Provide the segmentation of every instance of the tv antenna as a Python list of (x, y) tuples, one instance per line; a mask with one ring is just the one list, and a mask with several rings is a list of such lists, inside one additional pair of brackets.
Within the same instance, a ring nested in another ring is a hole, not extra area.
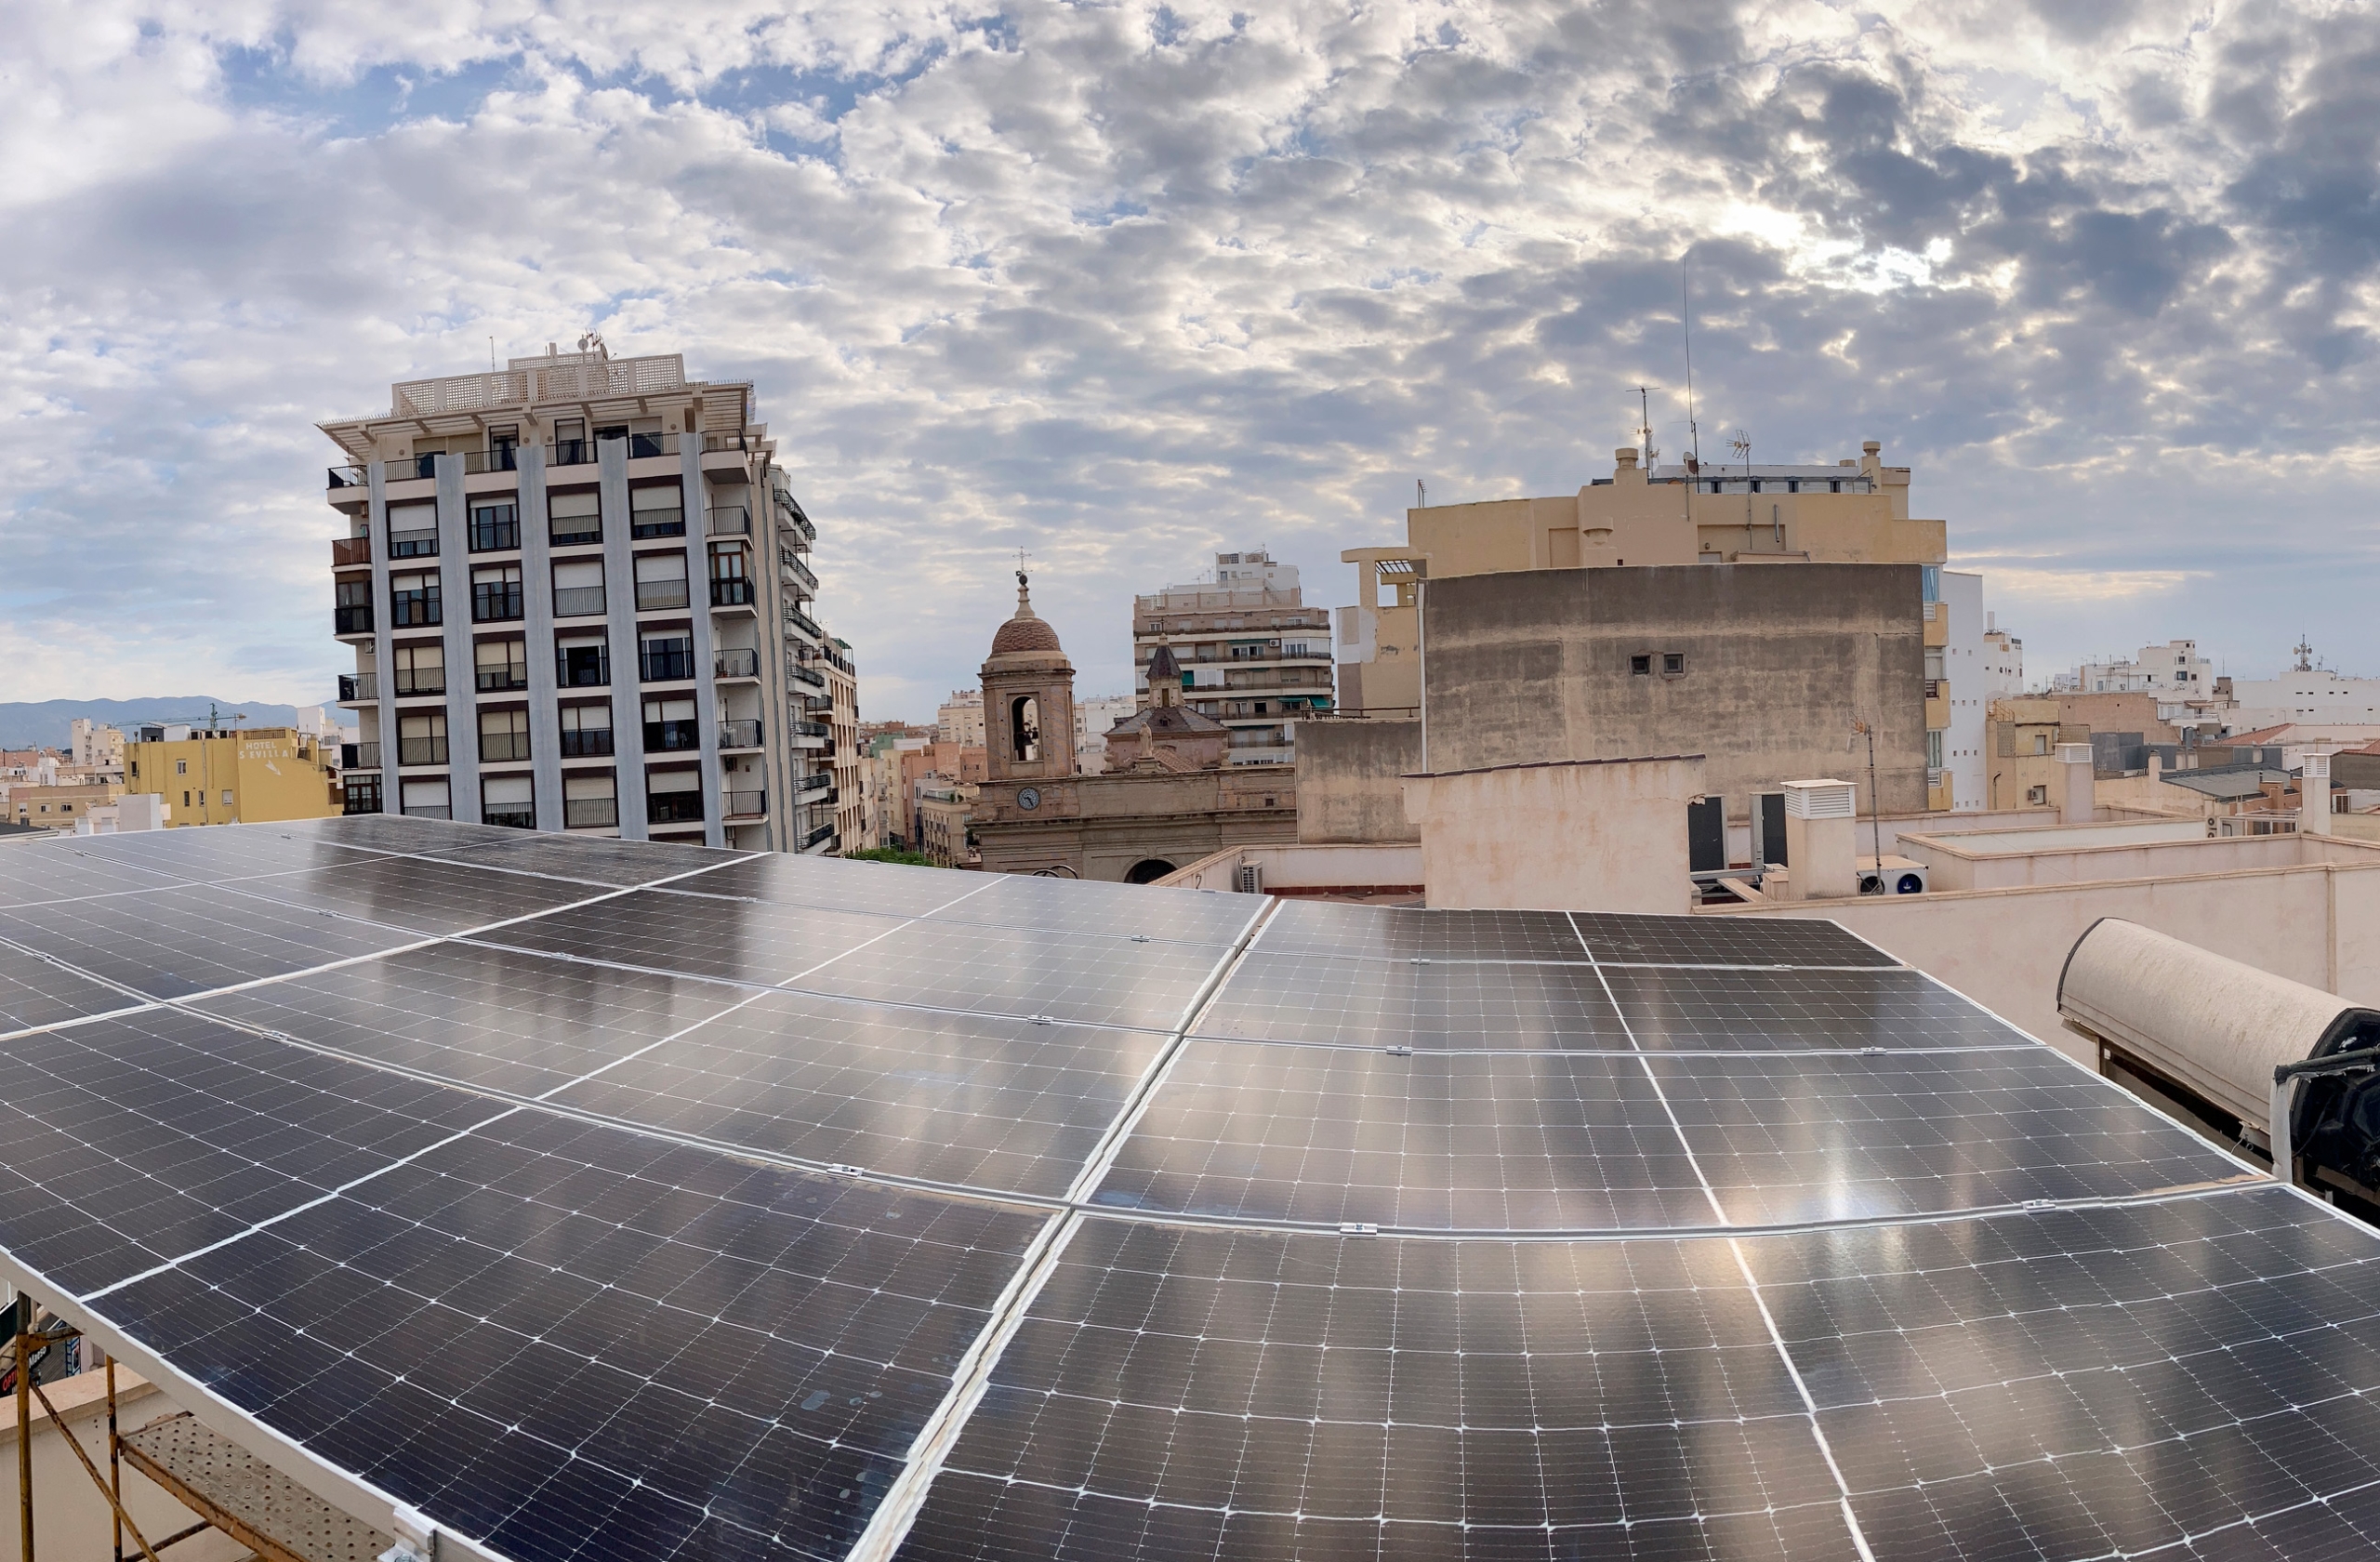
[(1640, 396), (1640, 423), (1636, 430), (1640, 436), (1641, 457), (1643, 466), (1649, 472), (1654, 464), (1658, 453), (1652, 444), (1649, 419), (1649, 391), (1664, 388), (1641, 385), (1633, 388)]
[(2301, 632), (2301, 639), (2298, 644), (2293, 648), (2298, 659), (2292, 670), (2299, 672), (2309, 672), (2315, 669), (2311, 659), (2312, 652), (2310, 645)]
[(1696, 417), (1691, 365), (1691, 311), (1689, 267), (1690, 250), (1681, 258), (1682, 314), (1684, 332), (1686, 380), (1686, 390), (1689, 418), (1689, 458), (1691, 469), (1699, 471), (1699, 427)]
[(1729, 438), (1729, 448), (1743, 467), (1745, 483), (1747, 536), (1754, 527), (1752, 493), (1752, 439), (1747, 429), (1739, 427)]

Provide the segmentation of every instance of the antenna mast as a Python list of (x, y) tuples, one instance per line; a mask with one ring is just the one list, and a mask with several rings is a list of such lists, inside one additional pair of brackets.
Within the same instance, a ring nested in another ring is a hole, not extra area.
[(1699, 428), (1696, 418), (1691, 365), (1691, 314), (1689, 266), (1690, 251), (1681, 258), (1682, 313), (1686, 354), (1686, 395), (1689, 424), (1690, 458), (1693, 470), (1699, 470)]
[(1636, 431), (1640, 434), (1641, 461), (1649, 477), (1658, 454), (1652, 443), (1649, 418), (1649, 391), (1664, 388), (1640, 385), (1634, 388), (1640, 396), (1640, 423)]

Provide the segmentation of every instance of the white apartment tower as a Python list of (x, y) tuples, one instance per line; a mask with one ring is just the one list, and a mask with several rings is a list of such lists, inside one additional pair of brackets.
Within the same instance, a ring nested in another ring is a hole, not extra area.
[(389, 416), (322, 424), (350, 463), (329, 469), (327, 498), (347, 534), (334, 543), (335, 634), (354, 650), (356, 671), (340, 679), (340, 704), (359, 710), (360, 736), (344, 756), (348, 813), (392, 812), (524, 827), (821, 854), (835, 849), (827, 641), (808, 612), (818, 584), (806, 560), (816, 539), (743, 382), (688, 381), (678, 354), (614, 359), (591, 338), (577, 352), (512, 359), (506, 369), (394, 384)]
[(1133, 621), (1136, 699), (1143, 708), (1148, 704), (1147, 667), (1160, 642), (1169, 645), (1183, 669), (1184, 705), (1230, 727), (1228, 756), (1233, 764), (1293, 762), (1295, 721), (1304, 714), (1329, 714), (1333, 706), (1333, 654), (1329, 609), (1303, 606), (1296, 566), (1278, 563), (1264, 550), (1216, 554), (1213, 580), (1169, 586), (1158, 593), (1135, 596)]

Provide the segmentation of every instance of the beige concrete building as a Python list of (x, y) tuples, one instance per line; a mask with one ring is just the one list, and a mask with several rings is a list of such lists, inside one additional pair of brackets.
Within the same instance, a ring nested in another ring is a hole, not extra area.
[(1178, 585), (1135, 598), (1133, 620), (1136, 696), (1143, 707), (1150, 702), (1150, 663), (1160, 642), (1170, 646), (1187, 708), (1229, 728), (1231, 763), (1255, 764), (1290, 763), (1299, 721), (1335, 708), (1329, 610), (1303, 605), (1297, 570), (1260, 549), (1215, 555), (1214, 579)]
[(162, 797), (170, 827), (330, 817), (342, 812), (343, 796), (336, 752), (315, 736), (291, 728), (229, 729), (221, 730), (163, 725), (144, 727), (125, 749), (126, 791)]
[(7, 796), (8, 817), (20, 826), (70, 832), (94, 809), (109, 807), (125, 793), (123, 784), (112, 782), (74, 782), (46, 784), (20, 784), (10, 787)]
[(121, 779), (125, 769), (126, 734), (114, 726), (99, 724), (86, 718), (73, 718), (70, 724), (70, 751), (74, 767), (85, 774), (106, 773), (111, 778)]
[(818, 818), (807, 827), (814, 830), (816, 823), (830, 822), (835, 831), (833, 850), (838, 853), (862, 849), (866, 845), (856, 677), (848, 642), (832, 640), (822, 666), (829, 689), (828, 720), (831, 762), (828, 782), (822, 788), (813, 778), (805, 777), (807, 805)]
[(934, 735), (937, 741), (977, 747), (985, 745), (985, 717), (982, 692), (978, 689), (955, 691), (937, 709)]
[(349, 464), (330, 469), (326, 496), (345, 534), (332, 543), (337, 635), (356, 656), (339, 692), (362, 722), (346, 767), (346, 808), (757, 849), (829, 851), (834, 821), (796, 801), (831, 781), (828, 669), (835, 655), (809, 610), (819, 588), (807, 560), (816, 538), (746, 383), (689, 380), (677, 354), (615, 359), (592, 338), (578, 352), (511, 359), (506, 369), (394, 384), (389, 414), (322, 424)]
[(1957, 803), (1944, 755), (1952, 723), (1952, 690), (1947, 665), (1951, 624), (1940, 590), (1940, 570), (1947, 559), (1946, 523), (1910, 516), (1910, 469), (1883, 464), (1879, 442), (1868, 441), (1859, 458), (1832, 466), (1641, 467), (1636, 449), (1615, 451), (1615, 471), (1571, 495), (1410, 509), (1406, 547), (1347, 549), (1341, 557), (1358, 566), (1358, 601), (1340, 613), (1336, 648), (1341, 705), (1353, 713), (1417, 715), (1425, 642), (1420, 616), (1423, 583), (1480, 575), (1572, 569), (1599, 570), (1690, 564), (1907, 564), (1920, 566), (1907, 613), (1923, 642), (1920, 663), (1907, 673), (1924, 712), (1927, 762), (1925, 806), (1947, 811)]

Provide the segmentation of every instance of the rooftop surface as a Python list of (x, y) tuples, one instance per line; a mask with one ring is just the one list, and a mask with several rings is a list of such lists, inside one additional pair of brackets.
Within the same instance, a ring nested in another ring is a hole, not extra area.
[(440, 1555), (519, 1559), (1443, 1556), (1967, 1557), (2357, 1555), (2380, 1517), (2380, 1235), (2263, 1175), (1831, 921), (1384, 909), (582, 839), (370, 816), (20, 843), (0, 848), (0, 1033), (16, 1081), (0, 1110), (0, 1267), (213, 1427), (378, 1529), (405, 1502), (441, 1526)]

